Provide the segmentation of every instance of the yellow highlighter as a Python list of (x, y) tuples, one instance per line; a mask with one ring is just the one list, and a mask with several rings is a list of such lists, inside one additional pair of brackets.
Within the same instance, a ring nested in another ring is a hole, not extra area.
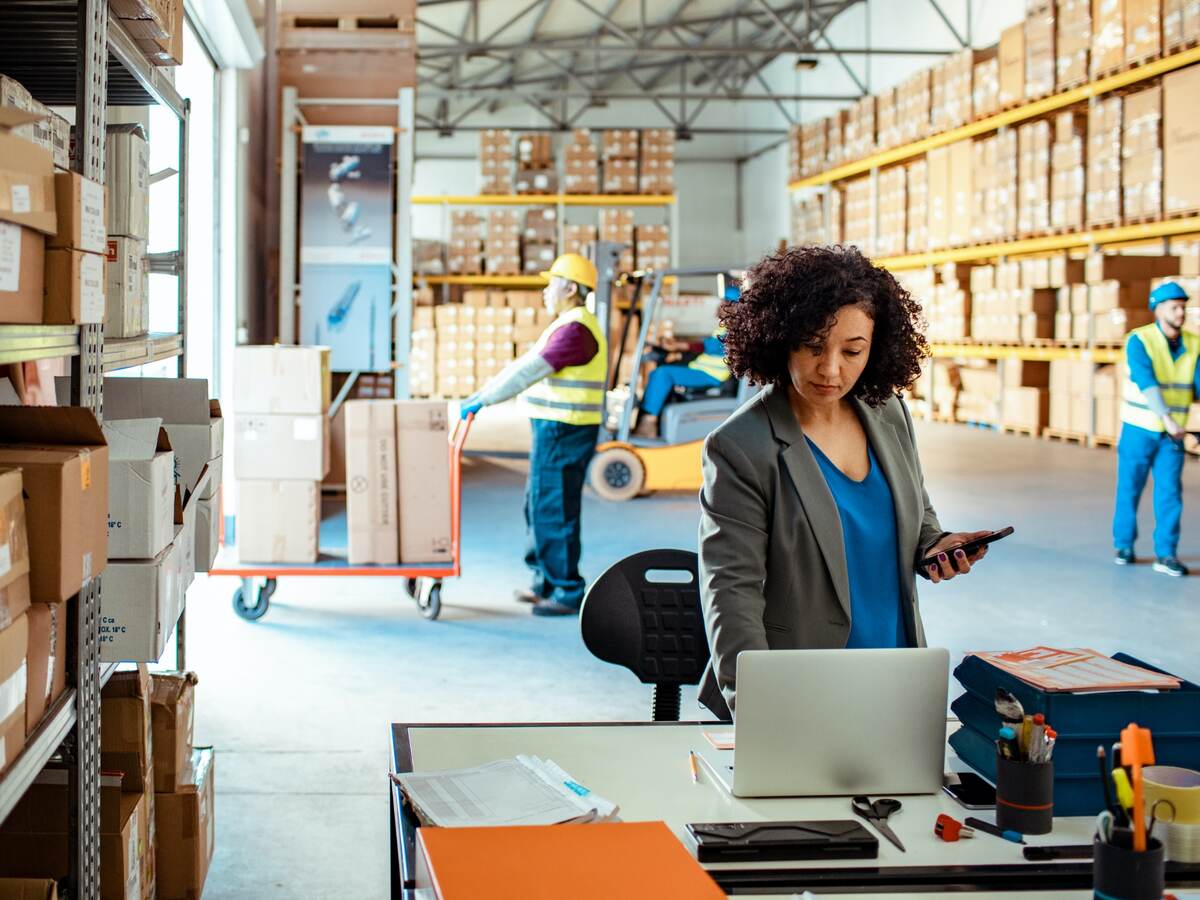
[(1117, 768), (1111, 773), (1118, 803), (1127, 813), (1134, 807), (1134, 792), (1126, 771), (1122, 768)]

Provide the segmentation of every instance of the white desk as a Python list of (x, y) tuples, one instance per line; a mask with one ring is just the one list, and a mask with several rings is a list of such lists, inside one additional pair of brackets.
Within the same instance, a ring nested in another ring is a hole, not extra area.
[[(461, 768), (526, 753), (552, 759), (583, 784), (618, 805), (625, 821), (664, 820), (688, 848), (694, 848), (684, 829), (688, 822), (853, 819), (848, 797), (744, 799), (731, 796), (701, 768), (701, 783), (692, 783), (687, 752), (707, 745), (701, 732), (721, 728), (715, 724), (640, 723), (571, 725), (393, 725), (393, 765), (397, 772)], [(1091, 871), (1089, 862), (1028, 863), (1020, 846), (980, 832), (974, 839), (945, 844), (932, 833), (937, 814), (946, 813), (960, 820), (971, 814), (992, 822), (991, 811), (967, 812), (946, 794), (902, 796), (903, 808), (888, 821), (908, 850), (904, 853), (880, 836), (878, 859), (705, 864), (728, 891), (750, 886), (756, 878), (782, 897), (800, 885), (827, 893), (855, 885), (881, 884), (881, 889), (918, 891), (1003, 887), (1016, 889), (1071, 888), (1080, 897), (1079, 871)], [(1029, 844), (1083, 844), (1092, 841), (1094, 818), (1061, 818), (1050, 835), (1027, 837)], [(398, 789), (393, 788), (393, 821), (402, 849), (393, 841), (393, 863), (402, 864), (404, 831)], [(1073, 895), (1055, 891), (1056, 898)]]

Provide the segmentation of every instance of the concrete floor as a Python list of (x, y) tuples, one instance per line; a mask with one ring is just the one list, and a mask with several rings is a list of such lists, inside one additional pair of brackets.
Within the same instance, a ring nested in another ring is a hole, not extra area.
[[(526, 584), (521, 560), (523, 463), (474, 460), (465, 477), (464, 578), (446, 585), (442, 619), (427, 623), (395, 584), (381, 579), (295, 579), (281, 582), (269, 614), (258, 623), (242, 622), (229, 607), (234, 578), (201, 579), (190, 591), (187, 661), (198, 674), (196, 740), (217, 746), (217, 847), (205, 900), (243, 897), (383, 899), (387, 889), (387, 726), (389, 722), (630, 720), (648, 718), (649, 692), (627, 672), (593, 660), (579, 642), (577, 620), (537, 620), (509, 599), (511, 589)], [(1017, 529), (971, 577), (922, 591), (928, 641), (961, 652), (1044, 643), (1127, 651), (1182, 675), (1200, 679), (1200, 579), (1168, 579), (1143, 566), (1121, 570), (1110, 564), (1109, 526), (1115, 453), (949, 426), (918, 427), (928, 489), (945, 527), (965, 530), (1013, 524)], [(618, 505), (585, 499), (585, 575), (596, 576), (612, 560), (651, 546), (695, 547), (697, 508), (694, 496), (663, 495)], [(1200, 464), (1185, 471), (1186, 508), (1181, 556), (1200, 570)], [(694, 693), (685, 699), (685, 712), (695, 710)]]

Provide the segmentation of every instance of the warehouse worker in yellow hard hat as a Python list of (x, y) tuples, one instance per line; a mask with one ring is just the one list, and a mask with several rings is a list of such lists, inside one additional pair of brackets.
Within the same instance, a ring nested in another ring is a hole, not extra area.
[(1187, 293), (1173, 280), (1161, 285), (1150, 293), (1150, 306), (1155, 315), (1155, 322), (1130, 332), (1126, 341), (1127, 374), (1123, 388), (1122, 429), (1118, 444), (1118, 472), (1113, 532), (1116, 564), (1125, 566), (1135, 562), (1134, 546), (1137, 535), (1137, 507), (1149, 476), (1153, 476), (1155, 571), (1178, 577), (1190, 574), (1177, 557), (1182, 511), (1182, 476), (1185, 429), (1190, 404), (1200, 399), (1200, 335), (1183, 331)]
[(607, 339), (601, 325), (585, 304), (588, 292), (596, 290), (597, 272), (594, 263), (577, 253), (559, 255), (548, 272), (540, 274), (549, 281), (542, 295), (546, 307), (556, 318), (530, 351), (512, 363), (461, 405), (463, 417), (522, 393), (531, 419), (532, 442), (524, 506), (527, 529), (526, 562), (532, 573), (532, 588), (515, 592), (518, 600), (531, 603), (534, 616), (576, 615), (583, 600), (585, 584), (579, 572), (581, 499), (588, 466), (594, 454), (602, 414), (607, 367)]

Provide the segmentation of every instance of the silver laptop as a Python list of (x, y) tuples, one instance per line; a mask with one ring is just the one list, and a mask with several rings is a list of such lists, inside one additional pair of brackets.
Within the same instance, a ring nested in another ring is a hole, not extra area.
[(878, 795), (937, 793), (942, 788), (945, 753), (949, 652), (941, 647), (880, 650), (780, 650), (743, 652), (738, 656), (735, 751), (705, 751), (700, 753), (708, 768), (738, 797)]

